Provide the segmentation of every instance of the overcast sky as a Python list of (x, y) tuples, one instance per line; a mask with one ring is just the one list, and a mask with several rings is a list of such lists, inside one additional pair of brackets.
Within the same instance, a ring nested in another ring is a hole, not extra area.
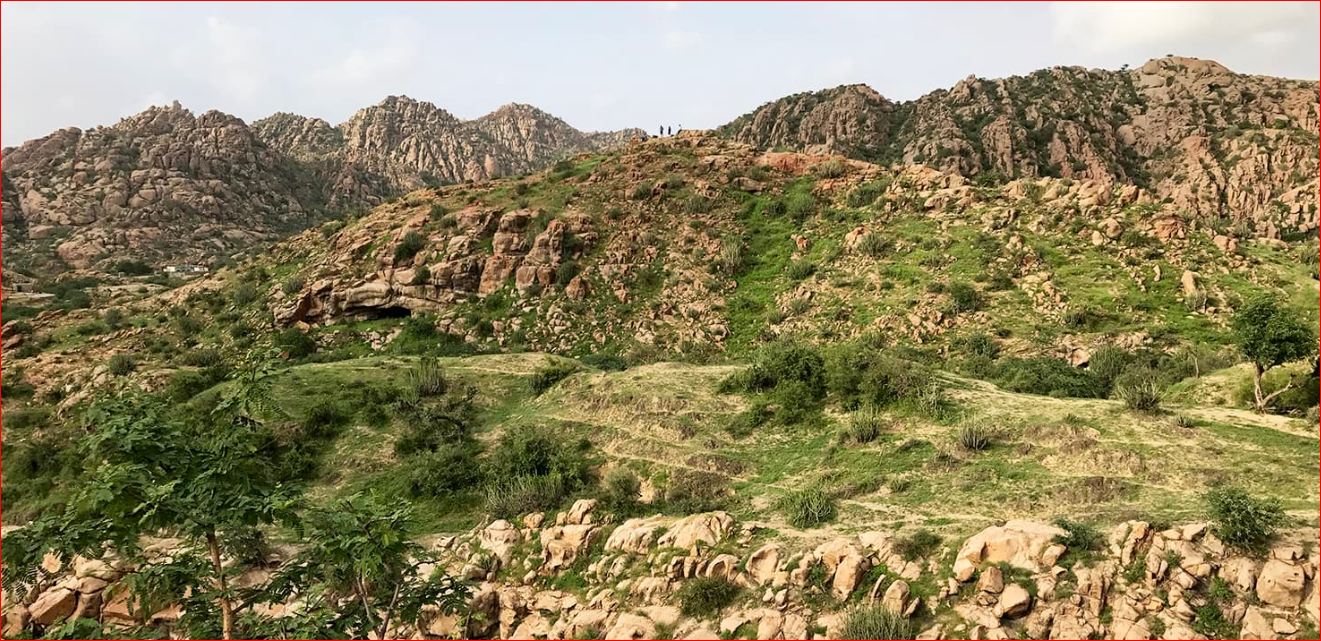
[(893, 99), (910, 99), (968, 76), (999, 77), (1056, 65), (1114, 68), (1169, 54), (1215, 59), (1238, 72), (1318, 79), (1318, 3), (915, 4), (665, 3), (605, 4), (373, 4), (326, 3), (260, 4), (53, 4), (4, 2), (0, 9), (0, 139), (8, 147), (67, 126), (93, 127), (175, 99), (196, 112), (216, 108), (251, 121), (281, 110), (342, 122), (357, 109), (398, 93), (433, 102), (462, 118), (474, 118), (510, 101), (534, 104), (585, 130), (659, 126), (713, 127), (787, 93), (862, 82)]

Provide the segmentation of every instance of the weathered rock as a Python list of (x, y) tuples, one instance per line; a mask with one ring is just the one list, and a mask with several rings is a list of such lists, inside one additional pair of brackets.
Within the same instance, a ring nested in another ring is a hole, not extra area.
[(1301, 604), (1305, 585), (1305, 578), (1302, 568), (1276, 559), (1269, 559), (1263, 567), (1256, 583), (1256, 594), (1265, 603), (1279, 607), (1292, 608)]
[(673, 523), (668, 531), (659, 538), (658, 545), (665, 547), (675, 547), (689, 549), (701, 543), (711, 546), (717, 544), (729, 534), (734, 524), (734, 518), (725, 512), (719, 511), (687, 516)]
[(1042, 556), (1046, 549), (1051, 546), (1055, 537), (1065, 535), (1064, 531), (1057, 527), (1028, 521), (1014, 520), (1000, 526), (992, 526), (975, 535), (965, 542), (958, 552), (954, 566), (955, 576), (961, 581), (968, 581), (981, 563), (993, 563), (1006, 562), (1014, 566), (1034, 572), (1043, 570)]
[(31, 621), (40, 625), (50, 625), (67, 617), (73, 613), (77, 603), (77, 593), (69, 589), (56, 587), (43, 592), (29, 607)]

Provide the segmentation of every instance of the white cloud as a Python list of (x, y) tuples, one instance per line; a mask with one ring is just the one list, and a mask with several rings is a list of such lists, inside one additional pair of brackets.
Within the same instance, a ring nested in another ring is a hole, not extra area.
[(1262, 44), (1285, 44), (1293, 39), (1286, 32), (1316, 26), (1318, 6), (1314, 3), (1229, 2), (1150, 2), (1080, 3), (1064, 2), (1052, 4), (1053, 37), (1056, 43), (1099, 53), (1123, 52), (1137, 48), (1164, 47), (1171, 53), (1184, 53), (1183, 48), (1228, 41), (1254, 40)]
[(675, 50), (683, 50), (690, 49), (699, 44), (702, 38), (700, 33), (685, 30), (671, 29), (662, 33), (662, 44), (666, 49)]

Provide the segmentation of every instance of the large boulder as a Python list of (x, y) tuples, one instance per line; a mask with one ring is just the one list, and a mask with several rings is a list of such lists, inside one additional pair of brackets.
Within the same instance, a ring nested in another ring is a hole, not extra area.
[(647, 554), (656, 543), (656, 539), (660, 535), (663, 525), (661, 517), (654, 516), (645, 519), (637, 518), (627, 520), (613, 531), (607, 539), (605, 546), (606, 551), (621, 551), (636, 554)]
[(1054, 545), (1054, 538), (1068, 534), (1058, 527), (1024, 520), (1012, 520), (1001, 526), (990, 526), (967, 540), (958, 552), (953, 569), (958, 581), (968, 581), (982, 563), (1004, 563), (1033, 572), (1040, 572), (1048, 567), (1046, 551)]
[(729, 534), (735, 523), (734, 518), (726, 512), (719, 511), (690, 515), (675, 522), (666, 533), (659, 538), (658, 544), (663, 547), (692, 548), (702, 542), (711, 547), (717, 544)]
[(771, 582), (779, 570), (781, 553), (781, 548), (775, 544), (767, 544), (752, 553), (746, 564), (747, 574), (760, 586)]
[(29, 607), (31, 622), (41, 625), (50, 625), (66, 618), (73, 613), (77, 604), (77, 593), (71, 589), (56, 587), (43, 592)]
[(568, 567), (584, 552), (599, 529), (593, 525), (564, 525), (551, 527), (542, 531), (540, 538), (542, 546), (542, 570), (548, 574)]
[(1262, 602), (1279, 607), (1290, 608), (1297, 607), (1302, 601), (1305, 584), (1305, 578), (1303, 568), (1277, 559), (1271, 559), (1263, 566), (1256, 585), (1256, 593)]

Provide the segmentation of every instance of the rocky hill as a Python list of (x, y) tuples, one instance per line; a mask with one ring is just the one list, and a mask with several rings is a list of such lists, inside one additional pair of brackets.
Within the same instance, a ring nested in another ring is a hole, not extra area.
[(6, 264), (35, 271), (93, 267), (107, 258), (139, 258), (160, 263), (197, 262), (287, 234), (338, 213), (361, 208), (426, 185), (482, 180), (540, 169), (569, 154), (616, 144), (633, 133), (585, 134), (531, 106), (511, 105), (467, 123), (428, 103), (394, 97), (365, 109), (337, 128), (317, 119), (282, 113), (249, 125), (236, 118), (214, 111), (197, 116), (178, 105), (154, 108), (110, 126), (85, 131), (67, 129), (4, 152)]
[(1171, 57), (1152, 60), (1138, 68), (1114, 71), (1061, 67), (994, 81), (970, 77), (947, 90), (936, 91), (910, 102), (892, 103), (864, 85), (857, 85), (791, 96), (766, 105), (720, 128), (723, 135), (767, 149), (781, 146), (812, 151), (828, 151), (880, 162), (921, 163), (989, 184), (1021, 177), (1059, 177), (1138, 186), (1198, 217), (1226, 219), (1269, 237), (1313, 231), (1317, 228), (1318, 83), (1237, 74), (1212, 61)]

